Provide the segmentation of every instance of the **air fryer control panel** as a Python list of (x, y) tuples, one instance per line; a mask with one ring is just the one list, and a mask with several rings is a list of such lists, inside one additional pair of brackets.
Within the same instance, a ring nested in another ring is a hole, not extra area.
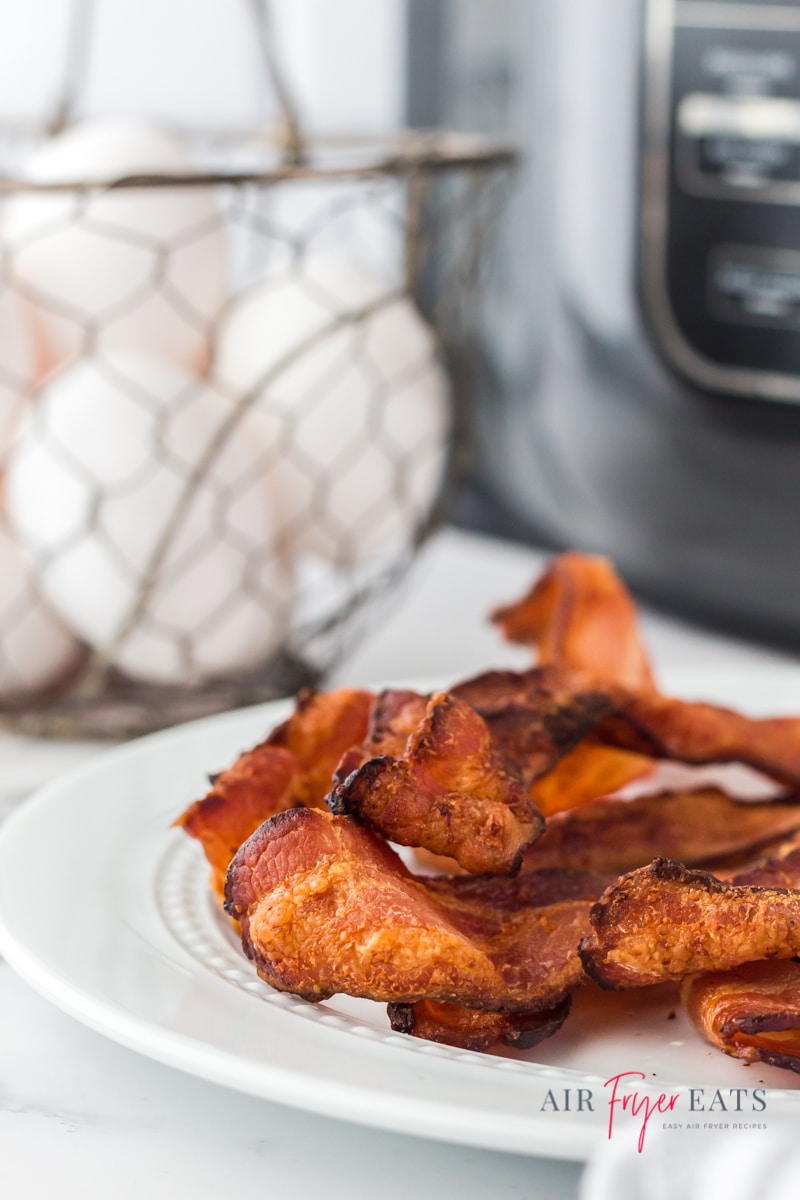
[(800, 403), (800, 3), (749, 3), (720, 0), (649, 0), (645, 45), (642, 196), (640, 260), (642, 291), (649, 329), (661, 354), (683, 375), (704, 389)]

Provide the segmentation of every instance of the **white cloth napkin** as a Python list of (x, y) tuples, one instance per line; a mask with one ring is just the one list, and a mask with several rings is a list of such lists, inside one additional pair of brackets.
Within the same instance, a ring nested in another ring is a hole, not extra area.
[(613, 1139), (603, 1144), (590, 1161), (581, 1183), (580, 1200), (718, 1200), (797, 1200), (800, 1195), (800, 1127), (788, 1121), (770, 1119), (764, 1129), (716, 1131), (654, 1129), (648, 1132), (644, 1151), (638, 1155), (634, 1139)]

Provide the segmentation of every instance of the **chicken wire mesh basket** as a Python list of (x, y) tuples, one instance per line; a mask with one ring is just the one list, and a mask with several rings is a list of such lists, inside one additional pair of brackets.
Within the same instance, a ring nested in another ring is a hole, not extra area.
[[(509, 148), (455, 135), (401, 133), (383, 141), (340, 138), (288, 148), (262, 133), (230, 135), (167, 132), (135, 121), (75, 124), (32, 150), (29, 138), (9, 133), (2, 147), (7, 171), (0, 185), (0, 449), (3, 499), (0, 537), (0, 708), (5, 726), (33, 733), (121, 736), (278, 695), (316, 682), (354, 643), (440, 517), (463, 458), (483, 251), (513, 156)], [(122, 169), (137, 156), (156, 166), (143, 175)]]

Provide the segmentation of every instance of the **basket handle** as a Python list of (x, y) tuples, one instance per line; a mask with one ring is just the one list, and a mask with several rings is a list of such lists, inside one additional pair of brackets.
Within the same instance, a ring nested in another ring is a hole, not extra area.
[(305, 140), (300, 123), (297, 106), (282, 69), (277, 52), (272, 10), (270, 0), (248, 0), (257, 34), (266, 77), (279, 107), (283, 127), (281, 139), (284, 161), (289, 165), (296, 166), (305, 162), (307, 158)]
[[(284, 75), (277, 52), (270, 0), (245, 0), (254, 25), (267, 83), (276, 100), (279, 109), (282, 127), (280, 140), (285, 164), (295, 166), (306, 161), (306, 148), (295, 101)], [(73, 0), (68, 27), (65, 71), (61, 94), (47, 128), (49, 135), (58, 134), (73, 121), (82, 85), (87, 76), (96, 15), (96, 0)]]
[(73, 0), (68, 23), (65, 72), (61, 90), (61, 96), (56, 105), (53, 115), (47, 125), (47, 133), (52, 136), (61, 132), (73, 121), (75, 110), (82, 83), (86, 76), (95, 15), (95, 0)]

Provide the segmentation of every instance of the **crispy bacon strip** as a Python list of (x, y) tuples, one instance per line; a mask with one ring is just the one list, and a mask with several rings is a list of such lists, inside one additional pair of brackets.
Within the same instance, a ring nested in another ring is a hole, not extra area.
[(800, 803), (797, 799), (752, 803), (736, 802), (714, 787), (699, 790), (647, 795), (633, 800), (602, 800), (549, 818), (544, 836), (524, 853), (522, 872), (553, 868), (567, 868), (620, 874), (645, 865), (658, 856), (694, 866), (735, 855), (758, 852), (761, 847), (800, 828)]
[(593, 741), (651, 757), (671, 759), (697, 765), (741, 761), (789, 787), (800, 787), (800, 717), (753, 719), (716, 705), (681, 701), (651, 693), (636, 694), (608, 683), (599, 691), (579, 675), (554, 668), (534, 668), (524, 672), (491, 672), (450, 689), (452, 693), (473, 706), (485, 718), (494, 738), (531, 783), (544, 774), (590, 733)]
[[(603, 559), (572, 553), (559, 556), (523, 600), (495, 612), (492, 618), (509, 640), (537, 647), (539, 666), (577, 673), (615, 690), (619, 711), (604, 721), (596, 739), (646, 755), (695, 763), (741, 761), (790, 786), (800, 786), (800, 720), (794, 718), (753, 721), (731, 711), (710, 705), (687, 703), (658, 695), (648, 659), (638, 636), (634, 603), (610, 563)], [(509, 693), (506, 705), (516, 709), (521, 701)]]
[(483, 1051), (502, 1046), (510, 1046), (516, 1049), (528, 1049), (557, 1032), (565, 1022), (571, 1008), (571, 995), (567, 996), (551, 1009), (529, 1014), (510, 1014), (495, 1012), (484, 1012), (457, 1005), (426, 1000), (411, 1004), (392, 1003), (388, 1005), (389, 1020), (393, 1030), (431, 1041), (470, 1050)]
[[(629, 873), (607, 890), (590, 912), (592, 933), (581, 942), (580, 953), (585, 972), (606, 988), (626, 988), (679, 979), (696, 972), (729, 970), (743, 963), (768, 958), (787, 959), (800, 953), (800, 892), (783, 888), (724, 883), (708, 872), (688, 869), (681, 864), (658, 858), (648, 866)], [(800, 876), (800, 850), (793, 861)], [(783, 860), (785, 876), (790, 871), (788, 858)]]
[(388, 839), (403, 845), (422, 846), (437, 854), (449, 855), (468, 871), (515, 871), (525, 849), (541, 834), (545, 822), (512, 766), (496, 748), (486, 724), (469, 705), (446, 693), (439, 693), (428, 701), (424, 716), (406, 742), (402, 757), (384, 756), (367, 760), (334, 788), (328, 800), (330, 810), (338, 815), (355, 814)]
[(175, 823), (200, 842), (212, 867), (212, 886), (221, 900), (228, 866), (239, 845), (269, 816), (297, 805), (320, 807), (330, 787), (333, 770), (345, 750), (365, 737), (372, 700), (370, 692), (344, 689), (326, 694), (307, 691), (300, 694), (294, 714), (274, 730), (265, 741), (240, 757), (232, 766), (215, 777), (212, 789), (204, 798), (190, 805)]
[(488, 908), (493, 914), (512, 913), (524, 907), (543, 907), (569, 900), (596, 900), (616, 878), (616, 874), (600, 873), (595, 871), (554, 868), (533, 871), (511, 877), (491, 874), (430, 877), (421, 879), (428, 891), (439, 898), (451, 908), (456, 907), (485, 913)]
[(405, 754), (409, 738), (424, 719), (430, 698), (409, 690), (386, 690), (375, 697), (365, 738), (361, 745), (355, 744), (344, 753), (337, 766), (333, 776), (334, 786), (341, 784), (355, 771), (373, 758), (388, 756), (400, 759)]
[[(682, 984), (681, 997), (690, 1019), (705, 1039), (729, 1055), (751, 1062), (758, 1061), (800, 1072), (800, 962), (767, 960), (746, 963), (734, 970), (690, 975)], [(800, 847), (793, 838), (776, 853), (737, 875), (735, 883), (769, 887), (797, 887), (800, 883)]]
[(634, 695), (618, 692), (619, 709), (617, 714), (604, 719), (595, 732), (597, 740), (660, 758), (668, 758), (691, 764), (738, 762), (744, 763), (791, 787), (800, 786), (800, 717), (753, 719), (720, 706), (683, 701), (653, 694)]
[(508, 641), (535, 647), (540, 664), (578, 670), (598, 679), (616, 682), (634, 690), (654, 689), (652, 670), (638, 633), (636, 608), (628, 591), (607, 559), (573, 552), (557, 556), (523, 600), (496, 610), (490, 617)]
[(576, 808), (613, 793), (630, 783), (651, 774), (656, 764), (650, 757), (628, 751), (581, 742), (549, 772), (537, 780), (531, 789), (531, 794), (543, 814), (547, 817)]
[[(502, 1046), (510, 1046), (520, 1049), (529, 1048), (555, 1033), (563, 1024), (570, 1010), (571, 994), (567, 994), (554, 1008), (541, 1012), (517, 1014), (481, 1011), (450, 1003), (422, 1001), (412, 1004), (393, 1003), (387, 1006), (392, 1029), (421, 1038), (463, 1048), (483, 1051)], [(425, 879), (427, 888), (451, 906), (455, 905), (468, 912), (485, 913), (487, 904), (493, 912), (514, 912), (525, 906), (545, 906), (576, 899), (592, 900), (597, 897), (612, 880), (587, 871), (543, 870), (514, 878), (492, 875)]]
[(243, 947), (264, 979), (274, 986), (316, 1001), (340, 992), (387, 1002), (441, 1001), (485, 1010), (524, 1013), (554, 1008), (582, 978), (576, 945), (587, 928), (588, 900), (577, 900), (507, 912), (435, 895), (411, 875), (394, 852), (374, 834), (350, 818), (334, 816), (310, 809), (294, 809), (267, 820), (237, 852), (228, 874), (226, 908), (241, 924)]
[(299, 759), (303, 768), (294, 785), (296, 799), (307, 807), (322, 807), (331, 782), (333, 771), (345, 749), (362, 738), (369, 722), (374, 696), (371, 692), (359, 689), (340, 689), (326, 694), (309, 690), (298, 695), (296, 711), (292, 718), (277, 727), (267, 740), (270, 745), (285, 747)]
[(529, 787), (549, 772), (606, 718), (615, 714), (618, 706), (615, 698), (607, 692), (593, 689), (581, 676), (548, 668), (535, 668), (525, 672), (491, 671), (451, 687), (451, 694), (468, 704), (486, 721), (495, 743), (519, 768), (526, 783)]
[(750, 1062), (758, 1061), (800, 1072), (800, 961), (750, 961), (730, 971), (688, 976), (682, 984), (681, 997), (691, 1021), (706, 1040), (731, 1056)]
[(733, 877), (733, 884), (771, 888), (800, 889), (800, 846), (796, 835), (787, 839), (777, 847), (770, 850), (768, 855), (747, 866)]
[(408, 690), (386, 690), (377, 696), (373, 707), (365, 745), (370, 758), (385, 755), (400, 757), (404, 753), (408, 741), (424, 718), (431, 697)]

